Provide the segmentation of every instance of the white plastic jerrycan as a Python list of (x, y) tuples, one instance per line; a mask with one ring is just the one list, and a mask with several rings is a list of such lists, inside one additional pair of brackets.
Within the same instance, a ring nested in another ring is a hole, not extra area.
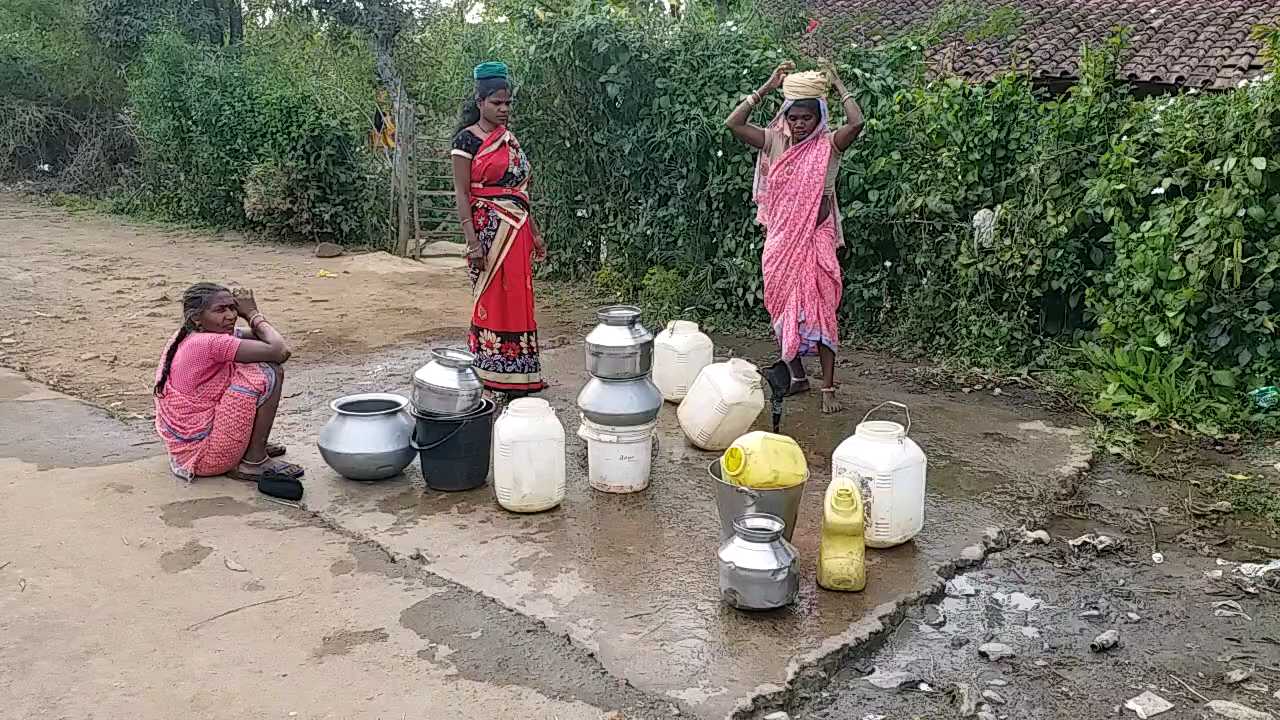
[(714, 346), (712, 340), (701, 332), (697, 323), (686, 321), (672, 321), (655, 339), (653, 379), (666, 401), (676, 403), (682, 401), (699, 373), (714, 361)]
[[(919, 446), (908, 437), (912, 420), (907, 405), (896, 402), (885, 402), (872, 409), (856, 427), (854, 435), (844, 440), (834, 451), (832, 461), (832, 477), (852, 476), (861, 478), (863, 499), (866, 508), (865, 541), (870, 548), (888, 548), (905, 542), (916, 536), (922, 528), (924, 519), (927, 459)], [(870, 415), (887, 406), (901, 408), (906, 416), (906, 425), (886, 420), (869, 420)]]
[(747, 432), (759, 416), (765, 404), (761, 377), (756, 366), (744, 360), (735, 358), (723, 363), (714, 363), (706, 366), (696, 378), (678, 409), (678, 418), (682, 429), (692, 444), (704, 450), (721, 451), (726, 449), (740, 436)]
[(545, 511), (561, 503), (565, 495), (566, 473), (566, 433), (552, 408), (544, 399), (522, 398), (511, 402), (494, 425), (494, 489), (499, 504), (508, 511), (525, 513)]

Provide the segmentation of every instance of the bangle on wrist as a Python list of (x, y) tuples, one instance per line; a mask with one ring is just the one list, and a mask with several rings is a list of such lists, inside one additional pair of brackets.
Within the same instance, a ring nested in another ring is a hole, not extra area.
[(850, 101), (854, 99), (851, 92), (845, 92), (840, 98), (842, 104)]
[(266, 317), (260, 312), (253, 314), (248, 321), (251, 329), (256, 327), (259, 324), (266, 322)]

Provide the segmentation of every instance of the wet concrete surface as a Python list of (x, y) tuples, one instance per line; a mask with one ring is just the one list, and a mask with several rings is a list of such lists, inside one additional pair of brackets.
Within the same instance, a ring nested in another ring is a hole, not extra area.
[(147, 427), (116, 422), (103, 410), (30, 381), (21, 374), (5, 368), (0, 368), (0, 457), (9, 457), (36, 464), (42, 468), (91, 466), (116, 462), (126, 462), (163, 452), (163, 447)]
[[(1204, 711), (1205, 699), (1229, 700), (1264, 712), (1280, 712), (1280, 576), (1269, 581), (1245, 578), (1228, 558), (1241, 552), (1241, 540), (1217, 541), (1218, 523), (1205, 520), (1201, 531), (1216, 538), (1211, 542), (1177, 529), (1182, 521), (1154, 520), (1131, 526), (1129, 517), (1146, 512), (1145, 502), (1168, 503), (1157, 484), (1113, 464), (1105, 464), (1085, 479), (1077, 497), (1046, 514), (1047, 544), (1015, 538), (1015, 546), (988, 558), (983, 566), (959, 577), (925, 605), (912, 610), (878, 643), (865, 645), (826, 686), (792, 696), (786, 708), (795, 720), (841, 720), (872, 717), (1078, 719), (1136, 716), (1123, 705), (1146, 691), (1154, 693), (1175, 706), (1160, 718), (1218, 717)], [(1105, 534), (1116, 542), (1102, 553), (1067, 542), (1085, 533)], [(978, 649), (988, 642), (1007, 645), (1010, 655), (997, 660), (984, 658)], [(1096, 636), (1116, 630), (1120, 642), (1100, 652), (1091, 647)], [(1075, 517), (1066, 508), (1073, 503), (1092, 504), (1097, 510), (1089, 517)], [(1152, 558), (1153, 544), (1158, 545), (1161, 563)], [(1232, 672), (1249, 676), (1232, 682)]]
[[(963, 548), (978, 541), (985, 527), (1009, 522), (1007, 497), (1047, 492), (1083, 466), (1089, 455), (1083, 435), (1029, 411), (990, 399), (933, 397), (909, 393), (880, 377), (851, 368), (840, 394), (848, 410), (834, 418), (819, 415), (817, 395), (789, 400), (784, 428), (805, 446), (813, 473), (794, 539), (802, 558), (802, 593), (795, 606), (772, 613), (744, 614), (720, 604), (715, 556), (718, 532), (713, 488), (705, 469), (714, 456), (689, 447), (677, 425), (673, 405), (662, 410), (651, 488), (635, 495), (612, 496), (589, 489), (574, 400), (585, 376), (581, 347), (568, 343), (543, 353), (552, 388), (545, 394), (569, 432), (570, 476), (565, 503), (556, 510), (528, 517), (499, 509), (489, 487), (456, 495), (425, 490), (416, 463), (403, 477), (380, 483), (357, 483), (340, 479), (321, 463), (310, 443), (327, 417), (327, 402), (344, 393), (407, 390), (410, 373), (427, 360), (427, 345), (403, 346), (348, 366), (335, 357), (325, 365), (292, 372), (280, 432), (295, 448), (290, 458), (309, 467), (306, 506), (335, 526), (383, 546), (397, 556), (419, 558), (426, 569), (540, 621), (593, 653), (606, 670), (640, 689), (666, 697), (698, 717), (723, 718), (755, 696), (781, 689), (807, 666), (849, 644), (908, 599), (940, 582), (938, 575)], [(868, 554), (869, 589), (856, 595), (819, 591), (814, 582), (820, 502), (829, 476), (830, 453), (869, 409), (885, 399), (909, 403), (914, 419), (912, 434), (930, 458), (926, 527), (914, 543)]]

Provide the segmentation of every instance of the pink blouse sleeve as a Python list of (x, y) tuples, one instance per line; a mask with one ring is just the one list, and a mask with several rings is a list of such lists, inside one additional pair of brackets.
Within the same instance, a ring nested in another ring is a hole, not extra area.
[(234, 361), (236, 353), (242, 340), (234, 335), (215, 333), (196, 333), (189, 337), (184, 343), (193, 343), (193, 350), (200, 350), (199, 354), (205, 357), (209, 365), (219, 365)]

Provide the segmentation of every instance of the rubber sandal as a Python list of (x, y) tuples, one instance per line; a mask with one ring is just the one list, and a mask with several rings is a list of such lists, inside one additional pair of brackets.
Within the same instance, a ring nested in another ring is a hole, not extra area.
[(269, 469), (259, 477), (257, 482), (259, 492), (272, 497), (295, 502), (301, 499), (304, 493), (304, 487), (298, 479)]
[(277, 464), (271, 466), (266, 472), (272, 472), (295, 478), (302, 478), (305, 474), (305, 469), (299, 465), (277, 460)]

